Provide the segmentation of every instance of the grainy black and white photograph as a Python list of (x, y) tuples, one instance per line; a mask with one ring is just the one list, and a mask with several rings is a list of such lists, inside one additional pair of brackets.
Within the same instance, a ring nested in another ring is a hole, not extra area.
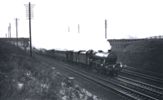
[(162, 100), (163, 98), (163, 0), (0, 0), (0, 100)]

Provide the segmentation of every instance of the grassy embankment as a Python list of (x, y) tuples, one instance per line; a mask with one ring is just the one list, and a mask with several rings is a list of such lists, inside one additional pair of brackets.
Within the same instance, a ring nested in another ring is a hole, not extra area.
[[(68, 84), (68, 78), (58, 72), (54, 67), (50, 67), (47, 63), (39, 62), (36, 58), (32, 58), (26, 53), (22, 50), (2, 41), (0, 41), (0, 100), (74, 100), (78, 99), (79, 100), (87, 100), (91, 98), (96, 97), (84, 89), (80, 88), (79, 86)], [(90, 96), (87, 94), (91, 94)], [(95, 100), (99, 100), (101, 99), (97, 99)]]

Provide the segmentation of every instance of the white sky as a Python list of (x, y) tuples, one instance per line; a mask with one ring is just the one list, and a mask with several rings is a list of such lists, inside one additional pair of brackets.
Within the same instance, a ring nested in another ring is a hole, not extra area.
[[(5, 38), (5, 34), (9, 31), (7, 31), (9, 23), (11, 23), (12, 32), (12, 36), (15, 37), (15, 18), (18, 17), (19, 19), (18, 28), (20, 37), (28, 37), (29, 32), (28, 31), (28, 21), (26, 17), (26, 9), (24, 5), (30, 1), (34, 6), (33, 13), (34, 11), (34, 17), (32, 21), (32, 34), (33, 38), (32, 39), (34, 46), (38, 47), (51, 48), (62, 48), (71, 47), (66, 44), (71, 43), (79, 43), (73, 40), (80, 40), (84, 41), (81, 45), (87, 42), (86, 40), (93, 41), (96, 39), (100, 40), (104, 39), (105, 30), (104, 29), (104, 20), (107, 19), (108, 23), (108, 39), (120, 38), (129, 38), (134, 37), (141, 38), (153, 36), (158, 35), (163, 35), (163, 0), (0, 0), (0, 10), (1, 14), (0, 19), (0, 36)], [(80, 33), (77, 33), (77, 25), (80, 24)], [(68, 32), (68, 25), (70, 28), (70, 32)], [(97, 47), (97, 43), (93, 45)], [(73, 44), (71, 48), (75, 46)]]

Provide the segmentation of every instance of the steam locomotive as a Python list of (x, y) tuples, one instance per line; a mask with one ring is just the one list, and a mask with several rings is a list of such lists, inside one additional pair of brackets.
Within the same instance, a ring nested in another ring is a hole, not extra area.
[(75, 63), (85, 65), (88, 69), (97, 71), (99, 73), (106, 74), (104, 75), (116, 76), (120, 73), (123, 67), (122, 63), (117, 63), (117, 56), (113, 51), (109, 50), (107, 51), (109, 52), (97, 51), (96, 52), (92, 50), (84, 51), (86, 50), (75, 51), (69, 50), (65, 51), (55, 50), (50, 50), (46, 52), (47, 55), (52, 56), (57, 59), (63, 60), (66, 61)]

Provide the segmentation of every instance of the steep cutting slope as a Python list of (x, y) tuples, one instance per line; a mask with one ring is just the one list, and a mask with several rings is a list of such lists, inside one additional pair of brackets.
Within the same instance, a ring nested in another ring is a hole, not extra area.
[(119, 58), (118, 60), (121, 61), (126, 64), (130, 66), (134, 67), (151, 71), (162, 74), (163, 72), (163, 39), (142, 39), (140, 40), (123, 40), (111, 41), (111, 45), (113, 46), (113, 50), (117, 53)]

